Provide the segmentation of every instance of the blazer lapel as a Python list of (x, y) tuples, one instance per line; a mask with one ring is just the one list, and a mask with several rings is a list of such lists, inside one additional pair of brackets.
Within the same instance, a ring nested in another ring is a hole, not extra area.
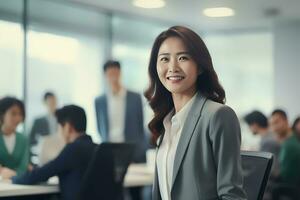
[(202, 96), (200, 93), (198, 93), (194, 102), (189, 112), (189, 114), (187, 118), (183, 127), (182, 131), (177, 148), (174, 162), (173, 171), (173, 176), (172, 181), (171, 192), (175, 181), (180, 167), (183, 159), (191, 138), (195, 129), (197, 123), (201, 115), (202, 109), (205, 103), (207, 98)]

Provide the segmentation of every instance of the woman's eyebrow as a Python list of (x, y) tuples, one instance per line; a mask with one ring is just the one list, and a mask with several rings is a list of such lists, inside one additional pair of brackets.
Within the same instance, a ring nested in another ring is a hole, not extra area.
[[(190, 55), (191, 54), (187, 51), (183, 51), (181, 52), (177, 52), (176, 55), (186, 54)], [(161, 53), (157, 56), (166, 56), (167, 54), (167, 56), (171, 54), (169, 53)]]
[(170, 53), (160, 53), (158, 56), (170, 55)]
[(175, 54), (177, 55), (186, 54), (190, 55), (191, 54), (187, 51), (182, 51), (184, 52), (179, 52)]

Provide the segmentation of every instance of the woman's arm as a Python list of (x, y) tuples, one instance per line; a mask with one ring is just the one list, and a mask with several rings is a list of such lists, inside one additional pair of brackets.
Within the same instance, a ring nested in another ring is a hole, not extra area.
[(241, 162), (240, 151), (241, 135), (239, 122), (235, 113), (232, 109), (226, 106), (222, 106), (222, 107), (218, 109), (212, 117), (210, 124), (210, 135), (212, 142), (213, 154), (217, 172), (217, 190), (219, 198), (228, 200), (239, 199), (246, 199), (246, 195), (243, 189), (243, 182)]

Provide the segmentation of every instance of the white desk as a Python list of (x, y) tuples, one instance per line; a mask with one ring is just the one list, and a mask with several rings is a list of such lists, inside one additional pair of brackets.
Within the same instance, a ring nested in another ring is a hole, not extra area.
[[(59, 193), (59, 188), (57, 184), (54, 179), (54, 183), (52, 180), (50, 185), (17, 185), (0, 181), (0, 197), (22, 196), (29, 195), (33, 195), (52, 194)], [(152, 185), (154, 174), (153, 170), (149, 170), (149, 168), (144, 164), (131, 164), (128, 169), (128, 171), (125, 177), (124, 184), (125, 187), (143, 186), (147, 186)]]
[(59, 193), (59, 190), (57, 185), (50, 185), (44, 186), (34, 185), (17, 185), (9, 183), (1, 182), (0, 183), (0, 197), (20, 196), (30, 195), (34, 195), (51, 194)]
[(146, 164), (131, 164), (128, 169), (127, 173), (125, 177), (124, 184), (125, 187), (146, 186), (148, 186), (152, 185), (154, 178), (154, 169), (152, 170), (148, 168)]

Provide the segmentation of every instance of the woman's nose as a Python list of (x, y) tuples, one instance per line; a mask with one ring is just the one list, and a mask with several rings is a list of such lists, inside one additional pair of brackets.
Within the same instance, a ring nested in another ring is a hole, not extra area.
[(171, 59), (170, 63), (169, 61), (168, 72), (174, 72), (172, 73), (177, 72), (179, 71), (178, 61), (177, 63), (176, 59)]

